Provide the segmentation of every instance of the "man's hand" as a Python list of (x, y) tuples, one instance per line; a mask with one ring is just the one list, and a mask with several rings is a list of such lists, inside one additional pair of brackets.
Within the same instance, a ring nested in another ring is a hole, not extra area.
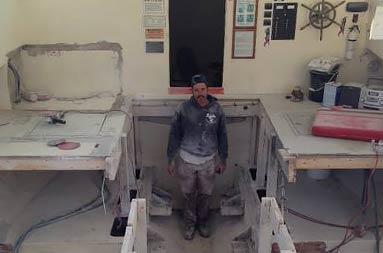
[(216, 165), (216, 168), (215, 169), (216, 173), (221, 174), (223, 174), (226, 168), (226, 165), (224, 163), (220, 162)]
[(176, 168), (174, 163), (170, 163), (167, 168), (167, 171), (170, 176), (174, 176), (175, 174), (175, 170)]

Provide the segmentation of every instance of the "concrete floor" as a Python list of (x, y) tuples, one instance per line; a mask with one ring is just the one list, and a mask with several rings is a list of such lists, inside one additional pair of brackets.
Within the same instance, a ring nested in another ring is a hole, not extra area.
[(241, 217), (224, 217), (220, 215), (218, 211), (212, 211), (212, 214), (210, 218), (212, 234), (210, 238), (204, 238), (198, 235), (198, 231), (195, 235), (194, 239), (190, 241), (184, 240), (182, 230), (183, 226), (182, 221), (182, 215), (180, 211), (175, 211), (171, 217), (151, 217), (150, 229), (163, 237), (166, 247), (166, 253), (197, 253), (232, 253), (231, 241), (242, 232), (246, 229), (246, 227)]
[[(328, 222), (347, 225), (352, 217), (356, 215), (361, 208), (361, 201), (360, 196), (350, 191), (343, 185), (339, 179), (343, 175), (338, 173), (324, 180), (317, 181), (308, 177), (303, 171), (298, 176), (297, 184), (289, 184), (286, 190), (287, 194), (287, 207), (311, 217)], [(310, 222), (287, 213), (285, 220), (291, 235), (294, 242), (305, 242), (322, 241), (327, 243), (329, 249), (336, 245), (343, 240), (345, 233), (345, 229), (331, 227)], [(375, 239), (373, 231), (369, 231), (361, 238), (357, 238), (345, 246), (341, 248), (340, 252), (354, 253), (365, 252), (374, 252), (375, 248)], [(354, 225), (361, 223), (367, 226), (374, 225), (373, 214), (371, 210), (355, 221)], [(363, 188), (354, 182), (352, 187), (360, 189)], [(358, 182), (362, 185), (362, 176)], [(382, 185), (377, 185), (381, 191)]]
[[(94, 172), (60, 172), (53, 174), (42, 174), (31, 177), (24, 174), (12, 175), (0, 174), (1, 218), (8, 223), (0, 223), (0, 229), (5, 242), (13, 243), (17, 235), (31, 225), (39, 221), (68, 211), (78, 207), (92, 199), (100, 193), (100, 175)], [(51, 253), (72, 252), (91, 253), (120, 252), (122, 238), (116, 238), (109, 235), (114, 217), (109, 208), (106, 216), (102, 207), (95, 210), (35, 231), (24, 243), (21, 253)], [(360, 196), (346, 188), (339, 177), (331, 177), (322, 181), (318, 181), (308, 178), (304, 173), (300, 173), (296, 184), (287, 185), (287, 206), (310, 216), (330, 222), (345, 224), (360, 206)], [(242, 217), (222, 217), (217, 211), (213, 211), (211, 219), (212, 236), (207, 239), (196, 235), (193, 241), (184, 241), (182, 233), (182, 217), (180, 211), (174, 211), (171, 217), (151, 217), (149, 229), (162, 237), (164, 248), (156, 248), (153, 243), (148, 246), (153, 248), (152, 253), (219, 253), (227, 253), (232, 252), (231, 241), (247, 228)], [(287, 214), (286, 222), (294, 242), (325, 241), (329, 247), (336, 245), (344, 236), (345, 229), (333, 228), (312, 223)], [(362, 238), (357, 238), (339, 251), (348, 253), (367, 252), (374, 252), (375, 238), (370, 231)], [(347, 182), (353, 182), (352, 187), (360, 189), (359, 181), (360, 175), (356, 174), (357, 180), (353, 181), (349, 178)], [(372, 226), (373, 222), (370, 211), (366, 216), (365, 224)], [(383, 196), (381, 180), (377, 182), (379, 195)], [(382, 197), (378, 201), (383, 202)]]

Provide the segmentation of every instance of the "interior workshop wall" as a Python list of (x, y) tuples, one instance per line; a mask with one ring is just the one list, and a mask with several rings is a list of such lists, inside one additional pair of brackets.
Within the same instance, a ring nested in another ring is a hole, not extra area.
[[(234, 0), (227, 0), (225, 52), (224, 74), (225, 90), (226, 93), (262, 93), (285, 92), (290, 91), (294, 85), (307, 86), (309, 82), (309, 77), (307, 69), (308, 62), (315, 57), (328, 55), (343, 58), (345, 50), (345, 39), (347, 32), (347, 28), (351, 26), (352, 15), (345, 12), (345, 4), (336, 9), (338, 23), (345, 16), (347, 16), (347, 20), (345, 36), (338, 37), (339, 26), (333, 25), (324, 31), (323, 40), (319, 42), (319, 30), (310, 27), (300, 32), (300, 28), (308, 22), (308, 11), (299, 5), (302, 3), (311, 6), (319, 1), (314, 0), (284, 1), (287, 2), (299, 2), (297, 20), (297, 24), (295, 40), (284, 40), (280, 41), (272, 40), (270, 47), (264, 47), (265, 28), (263, 26), (263, 21), (264, 3), (273, 1), (265, 0), (259, 0), (256, 49), (256, 58), (253, 60), (241, 60), (231, 59), (233, 14)], [(367, 13), (360, 14), (359, 20), (359, 24), (361, 28), (361, 33), (359, 41), (359, 48), (352, 61), (344, 62), (339, 80), (344, 82), (351, 81), (365, 81), (365, 72), (364, 63), (360, 61), (359, 56), (364, 48), (366, 39), (366, 23)], [(336, 4), (341, 1), (330, 0), (330, 3)]]
[[(370, 40), (368, 39), (367, 43), (367, 47), (373, 52), (381, 58), (383, 59), (383, 40)], [(374, 16), (377, 4), (378, 4), (378, 0), (371, 0), (370, 2), (369, 17), (369, 24), (370, 24)], [(381, 1), (382, 3), (383, 5), (383, 1)]]
[[(124, 91), (130, 94), (167, 94), (169, 85), (169, 48), (168, 27), (165, 33), (165, 52), (161, 54), (145, 54), (144, 49), (145, 40), (142, 24), (143, 0), (115, 0), (111, 1), (99, 0), (66, 1), (60, 0), (19, 0), (22, 5), (22, 15), (26, 21), (23, 30), (23, 41), (27, 44), (76, 43), (87, 43), (105, 40), (118, 43), (123, 47), (123, 75)], [(263, 7), (266, 0), (259, 0), (259, 15), (256, 49), (256, 58), (251, 60), (231, 59), (233, 0), (226, 0), (226, 23), (224, 73), (224, 86), (226, 94), (241, 94), (283, 92), (288, 92), (296, 85), (307, 86), (308, 82), (307, 64), (311, 58), (326, 55), (343, 57), (345, 46), (345, 36), (337, 37), (338, 28), (334, 25), (324, 31), (324, 41), (319, 41), (319, 31), (310, 27), (300, 32), (300, 27), (307, 22), (307, 11), (299, 6), (298, 15), (296, 37), (295, 41), (271, 41), (271, 47), (263, 47), (264, 33), (264, 28), (262, 24)], [(359, 42), (360, 51), (355, 54), (354, 60), (344, 63), (340, 77), (340, 81), (365, 81), (365, 70), (359, 57), (361, 50), (365, 47), (367, 22), (366, 18), (367, 14), (361, 14), (359, 22), (362, 32)], [(339, 20), (344, 16), (348, 17), (347, 26), (350, 26), (351, 14), (346, 14), (344, 5), (337, 10)], [(317, 0), (300, 0), (295, 2), (311, 5)], [(53, 77), (57, 73), (51, 72)]]
[(0, 109), (8, 109), (11, 107), (10, 102), (7, 83), (7, 78), (6, 55), (7, 53), (19, 45), (18, 37), (16, 30), (18, 19), (17, 13), (19, 9), (19, 4), (17, 0), (2, 0), (0, 3)]
[[(123, 73), (122, 75), (124, 91), (131, 93), (144, 92), (148, 93), (163, 94), (167, 93), (169, 78), (168, 49), (167, 38), (165, 46), (166, 50), (164, 54), (150, 55), (145, 54), (144, 49), (144, 32), (142, 26), (143, 0), (115, 0), (111, 1), (101, 0), (83, 0), (79, 1), (47, 0), (21, 0), (25, 17), (28, 21), (24, 30), (24, 36), (26, 40), (26, 44), (45, 44), (66, 43), (70, 44), (75, 43), (83, 44), (104, 41), (119, 43), (123, 49)], [(50, 75), (54, 76), (57, 73), (51, 72)]]

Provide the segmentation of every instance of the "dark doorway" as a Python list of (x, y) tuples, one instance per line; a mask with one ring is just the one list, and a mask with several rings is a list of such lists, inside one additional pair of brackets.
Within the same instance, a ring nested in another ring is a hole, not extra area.
[(169, 0), (170, 58), (170, 75), (171, 87), (182, 87), (189, 86), (192, 75), (199, 73), (206, 74), (210, 87), (222, 87), (224, 43), (225, 21), (225, 0)]

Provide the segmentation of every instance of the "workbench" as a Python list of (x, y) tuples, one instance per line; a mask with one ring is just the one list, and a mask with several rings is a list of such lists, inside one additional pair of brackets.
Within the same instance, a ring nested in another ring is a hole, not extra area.
[[(122, 112), (117, 111), (109, 112), (67, 112), (65, 115), (66, 124), (50, 124), (48, 116), (51, 113), (42, 111), (0, 111), (0, 171), (33, 171), (56, 170), (100, 170), (105, 171), (105, 177), (111, 180), (115, 179), (118, 169), (124, 148), (123, 143), (124, 136), (126, 137), (127, 120), (126, 115)], [(79, 142), (81, 147), (73, 150), (61, 150), (57, 147), (53, 147), (46, 145), (49, 140), (65, 139), (66, 141)]]
[[(250, 135), (246, 137), (250, 144), (248, 144), (249, 151), (246, 168), (256, 168), (255, 187), (259, 189), (267, 189), (267, 196), (275, 196), (278, 182), (277, 177), (282, 173), (289, 183), (296, 182), (296, 173), (300, 170), (347, 169), (370, 169), (374, 167), (376, 160), (376, 153), (369, 142), (311, 136), (311, 127), (317, 110), (321, 105), (306, 99), (301, 102), (293, 102), (286, 98), (284, 94), (260, 94), (258, 95), (228, 95), (218, 96), (229, 123), (238, 118), (251, 118), (251, 128)], [(172, 117), (178, 104), (188, 99), (188, 96), (143, 96), (134, 98), (132, 106), (133, 116), (143, 120), (155, 120), (159, 117)], [(239, 149), (245, 144), (238, 141), (245, 132), (237, 133), (230, 132), (233, 141), (228, 145), (236, 147), (229, 156), (229, 163), (244, 163), (245, 159), (240, 159)], [(383, 168), (383, 160), (379, 159), (377, 169)], [(140, 168), (142, 158), (138, 157), (138, 167)], [(138, 133), (138, 124), (135, 128), (136, 136)], [(164, 120), (163, 124), (170, 124)], [(158, 147), (152, 144), (153, 149)]]
[(263, 185), (265, 178), (264, 174), (267, 173), (267, 187), (268, 195), (274, 196), (277, 189), (277, 178), (278, 170), (282, 171), (290, 183), (295, 182), (298, 170), (349, 169), (371, 169), (375, 167), (375, 163), (377, 163), (377, 169), (383, 169), (383, 158), (378, 158), (370, 142), (339, 139), (311, 136), (311, 127), (320, 104), (305, 100), (301, 102), (292, 102), (281, 95), (261, 95), (260, 99), (262, 107), (261, 122), (259, 132), (257, 163), (257, 179), (256, 184), (259, 186)]

